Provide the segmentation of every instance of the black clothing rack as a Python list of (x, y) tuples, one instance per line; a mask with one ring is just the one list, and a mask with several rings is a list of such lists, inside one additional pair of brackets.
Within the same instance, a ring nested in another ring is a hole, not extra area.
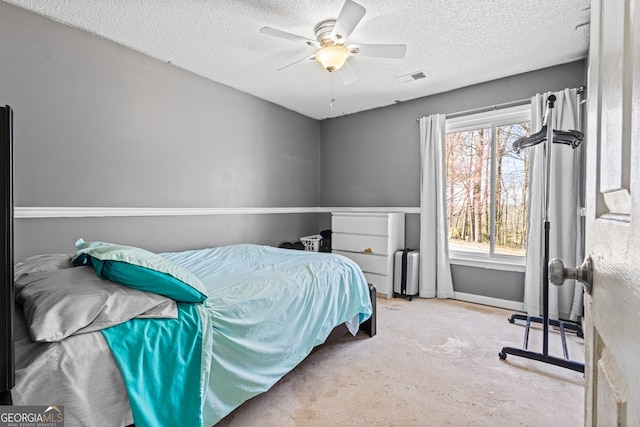
[[(556, 98), (553, 94), (547, 98), (547, 110), (545, 116), (545, 125), (542, 130), (530, 136), (520, 138), (514, 142), (514, 148), (518, 151), (522, 148), (533, 146), (543, 142), (545, 143), (543, 152), (545, 165), (544, 196), (544, 251), (542, 281), (542, 294), (543, 312), (542, 317), (519, 314), (513, 314), (508, 320), (513, 323), (517, 320), (524, 320), (526, 324), (523, 348), (505, 347), (498, 353), (500, 359), (505, 360), (509, 354), (542, 362), (584, 373), (584, 363), (569, 359), (565, 334), (566, 330), (575, 331), (578, 336), (583, 336), (582, 328), (578, 324), (549, 318), (549, 240), (550, 224), (549, 215), (551, 148), (552, 142), (570, 145), (573, 149), (580, 145), (584, 135), (578, 131), (563, 131), (553, 130), (553, 109)], [(543, 342), (541, 354), (528, 349), (528, 342), (531, 323), (542, 323)], [(549, 325), (559, 328), (564, 358), (557, 357), (549, 355)]]

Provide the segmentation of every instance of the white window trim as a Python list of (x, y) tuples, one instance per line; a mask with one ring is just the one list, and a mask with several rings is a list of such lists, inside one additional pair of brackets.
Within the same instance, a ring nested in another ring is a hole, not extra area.
[(513, 123), (525, 121), (531, 121), (531, 107), (529, 103), (517, 106), (509, 107), (495, 110), (456, 117), (446, 119), (445, 128), (445, 133), (461, 132), (494, 125), (498, 126)]
[[(526, 104), (477, 113), (470, 114), (446, 119), (445, 128), (445, 134), (468, 131), (484, 127), (500, 126), (507, 124), (529, 121), (532, 121), (531, 112), (531, 106), (528, 102)], [(449, 250), (450, 264), (493, 269), (508, 271), (525, 271), (525, 264), (526, 256), (516, 256), (480, 254), (471, 251)]]
[(449, 250), (450, 264), (506, 271), (525, 272), (526, 262), (526, 256), (515, 256), (495, 255), (491, 256), (482, 254), (476, 254), (466, 251)]

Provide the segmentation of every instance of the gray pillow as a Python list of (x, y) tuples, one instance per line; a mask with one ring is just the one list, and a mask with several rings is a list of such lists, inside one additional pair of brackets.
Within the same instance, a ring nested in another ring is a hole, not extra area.
[(177, 310), (175, 301), (166, 297), (125, 287), (97, 277), (93, 268), (86, 266), (73, 267), (70, 262), (71, 257), (67, 255), (49, 255), (31, 258), (16, 265), (16, 300), (22, 307), (33, 341), (58, 341), (70, 335), (97, 331), (138, 317), (147, 318), (177, 318)]
[(68, 268), (72, 268), (73, 264), (71, 263), (72, 257), (68, 254), (43, 254), (41, 255), (36, 255), (16, 264), (15, 269), (15, 275), (14, 279), (17, 280), (26, 275), (46, 272)]

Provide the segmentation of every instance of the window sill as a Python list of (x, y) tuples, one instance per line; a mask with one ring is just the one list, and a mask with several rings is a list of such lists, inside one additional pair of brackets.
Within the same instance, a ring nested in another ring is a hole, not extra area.
[(490, 258), (481, 258), (470, 256), (465, 256), (465, 254), (457, 253), (454, 254), (450, 253), (450, 264), (489, 269), (516, 272), (525, 272), (525, 258), (502, 259)]

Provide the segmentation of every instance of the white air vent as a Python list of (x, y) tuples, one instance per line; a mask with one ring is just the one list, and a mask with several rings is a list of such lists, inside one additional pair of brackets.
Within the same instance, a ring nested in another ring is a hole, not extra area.
[(417, 71), (412, 73), (397, 77), (396, 78), (399, 82), (403, 83), (407, 83), (418, 80), (424, 79), (431, 76), (425, 71), (424, 70), (420, 71)]

